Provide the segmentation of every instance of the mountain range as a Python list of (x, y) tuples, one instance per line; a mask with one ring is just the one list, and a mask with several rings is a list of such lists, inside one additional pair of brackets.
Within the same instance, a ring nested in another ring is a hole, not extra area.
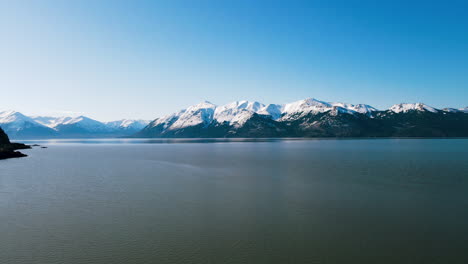
[(310, 98), (282, 105), (272, 104), (266, 105), (258, 102), (240, 101), (221, 106), (215, 105), (209, 102), (204, 102), (187, 108), (176, 113), (155, 119), (141, 131), (133, 136), (138, 137), (468, 137), (468, 108), (457, 109), (451, 108), (437, 109), (421, 103), (407, 104), (409, 103), (396, 104), (386, 110), (379, 110), (369, 105), (363, 104), (356, 105), (344, 103), (326, 102), (315, 99)]
[(51, 138), (116, 137), (184, 137), (188, 138), (227, 137), (468, 137), (468, 107), (458, 109), (452, 108), (437, 109), (422, 103), (403, 103), (394, 105), (384, 111), (365, 104), (353, 104), (334, 102), (326, 102), (310, 98), (286, 104), (265, 104), (248, 101), (238, 101), (219, 106), (206, 101), (189, 107), (172, 114), (157, 118), (150, 122), (143, 120), (122, 120), (110, 122), (100, 122), (84, 116), (74, 117), (58, 117), (27, 116), (15, 111), (0, 112), (0, 126), (13, 138)]
[(119, 137), (132, 135), (144, 128), (149, 122), (144, 120), (133, 120), (125, 119), (109, 122), (101, 122), (84, 116), (72, 117), (55, 117), (33, 116), (27, 116), (19, 112), (13, 111), (0, 112), (0, 126), (11, 138), (18, 139), (43, 138), (85, 138), (108, 137)]

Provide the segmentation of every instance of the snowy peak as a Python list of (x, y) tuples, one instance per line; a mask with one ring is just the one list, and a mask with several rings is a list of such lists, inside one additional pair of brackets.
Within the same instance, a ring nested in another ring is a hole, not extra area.
[(346, 103), (332, 103), (333, 106), (341, 107), (348, 110), (352, 110), (351, 111), (363, 114), (372, 114), (372, 112), (375, 112), (379, 110), (369, 105), (363, 104), (359, 104), (355, 105)]
[(6, 111), (0, 112), (0, 124), (11, 123), (21, 123), (28, 122), (35, 123), (35, 121), (29, 117), (26, 116), (19, 112), (11, 110)]
[(395, 113), (405, 113), (409, 111), (426, 111), (436, 113), (438, 112), (438, 110), (434, 108), (429, 106), (422, 103), (400, 103), (402, 104), (397, 104), (392, 106), (389, 110)]
[(112, 129), (103, 123), (85, 116), (69, 117), (70, 116), (58, 117), (45, 117), (37, 116), (33, 118), (37, 122), (43, 125), (55, 130), (59, 132), (67, 131), (71, 131), (71, 128), (75, 129), (79, 129), (83, 132), (85, 131), (88, 133), (97, 133), (110, 132)]
[(10, 110), (6, 111), (0, 112), (0, 125), (5, 129), (7, 133), (11, 133), (15, 131), (17, 131), (24, 130), (25, 128), (38, 127), (40, 128), (45, 126), (35, 121), (31, 118), (22, 114), (22, 113), (16, 111)]
[(268, 104), (262, 108), (257, 112), (258, 114), (270, 116), (272, 117), (272, 119), (276, 120), (280, 118), (283, 112), (283, 105), (275, 104)]
[(258, 112), (258, 111), (266, 106), (258, 102), (242, 101), (237, 101), (221, 106), (217, 107), (214, 114), (214, 118), (217, 122), (222, 123), (228, 122), (228, 124), (238, 126), (244, 124), (253, 114)]
[(45, 126), (52, 128), (53, 126), (53, 125), (57, 119), (57, 117), (41, 116), (32, 116), (31, 118), (38, 123), (39, 123)]
[(203, 124), (205, 126), (209, 124), (213, 119), (214, 113), (217, 106), (207, 101), (206, 101), (190, 107), (183, 111), (181, 115), (177, 117), (177, 119), (170, 127), (170, 129), (177, 129), (194, 126)]
[(255, 102), (245, 101), (239, 101), (231, 104), (231, 105), (234, 104), (236, 105), (235, 108), (240, 109), (245, 109), (254, 112), (258, 112), (262, 107), (263, 109), (264, 105), (258, 102), (254, 101)]
[(208, 101), (204, 101), (202, 102), (197, 104), (189, 107), (188, 109), (187, 107), (187, 111), (189, 109), (193, 110), (198, 109), (206, 109), (215, 108), (216, 106), (216, 105)]
[(57, 117), (52, 117), (36, 116), (32, 118), (36, 121), (36, 122), (53, 129), (58, 131), (71, 126), (80, 128), (86, 130), (90, 132), (108, 132), (120, 130), (139, 130), (145, 127), (149, 122), (145, 120), (137, 120), (125, 119), (103, 123), (85, 116), (69, 117), (71, 116)]
[(327, 111), (331, 110), (332, 106), (330, 103), (325, 102), (317, 100), (313, 98), (308, 98), (306, 99), (287, 104), (284, 105), (283, 112), (285, 114), (306, 113), (313, 112), (318, 113)]
[[(455, 109), (439, 110), (421, 103), (411, 104), (398, 104), (393, 106), (388, 110), (379, 110), (367, 104), (352, 104), (337, 102), (326, 102), (311, 98), (282, 105), (276, 104), (265, 105), (258, 102), (238, 101), (219, 106), (206, 102), (190, 107), (177, 113), (156, 119), (152, 123), (134, 136), (145, 137), (298, 137), (360, 137), (364, 136), (377, 137), (409, 137), (417, 136), (425, 137), (454, 136), (458, 137), (468, 135), (467, 123), (468, 115), (461, 114), (465, 108), (459, 110)], [(422, 111), (433, 114), (421, 117), (403, 113), (412, 111)], [(399, 118), (386, 118), (389, 114)], [(441, 125), (446, 123), (451, 125)]]
[(352, 114), (357, 113), (371, 115), (373, 114), (371, 113), (379, 110), (369, 105), (361, 104), (354, 105), (352, 104), (336, 102), (326, 102), (311, 98), (307, 99), (298, 101), (288, 104), (284, 105), (282, 112), (284, 115), (283, 119), (297, 118), (304, 115), (311, 113), (322, 113), (331, 111), (332, 114), (337, 114), (341, 113)]
[(19, 112), (10, 110), (8, 111), (0, 112), (0, 125), (5, 132), (12, 138), (25, 137), (35, 137), (42, 136), (46, 137), (55, 135), (55, 131), (37, 122), (31, 118), (26, 116)]
[(43, 125), (54, 129), (59, 125), (64, 124), (68, 122), (73, 118), (71, 117), (57, 117), (39, 116), (36, 116), (32, 117), (35, 121)]
[(79, 116), (77, 117), (69, 117), (59, 118), (55, 124), (54, 128), (58, 129), (59, 130), (65, 126), (69, 126), (67, 127), (73, 126), (85, 130), (89, 132), (106, 132), (110, 130), (106, 125), (100, 122), (90, 118), (83, 116)]
[(103, 123), (110, 128), (115, 129), (121, 129), (128, 130), (126, 129), (135, 130), (139, 130), (144, 128), (149, 122), (150, 121), (144, 120), (143, 120), (121, 119), (123, 120), (119, 120)]
[(44, 125), (52, 128), (56, 128), (57, 126), (64, 125), (70, 125), (79, 123), (84, 124), (102, 124), (101, 122), (94, 120), (84, 116), (72, 117), (65, 116), (63, 117), (42, 117), (38, 116), (40, 117), (34, 117), (34, 120)]
[(164, 116), (160, 118), (157, 118), (149, 123), (148, 127), (155, 127), (161, 125), (163, 125), (163, 129), (166, 129), (176, 121), (177, 121), (182, 114), (185, 113), (186, 110), (185, 109), (180, 111), (179, 112)]
[(214, 122), (221, 124), (226, 124), (235, 127), (239, 127), (246, 123), (255, 114), (264, 116), (268, 116), (273, 120), (290, 120), (295, 119), (310, 113), (319, 113), (330, 112), (332, 114), (353, 114), (357, 113), (368, 114), (378, 110), (368, 105), (360, 104), (356, 105), (341, 103), (330, 103), (311, 98), (306, 99), (283, 105), (275, 104), (270, 104), (266, 105), (255, 101), (236, 101), (221, 106), (217, 106), (207, 101), (189, 107), (176, 113), (156, 119), (149, 124), (149, 127), (158, 127), (163, 130), (175, 130), (187, 127), (202, 125), (205, 127)]

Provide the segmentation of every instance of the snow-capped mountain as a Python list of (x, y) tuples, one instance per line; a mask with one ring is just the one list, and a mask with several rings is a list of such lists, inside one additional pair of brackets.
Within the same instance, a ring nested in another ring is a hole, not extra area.
[(108, 127), (104, 124), (100, 122), (90, 118), (83, 116), (76, 117), (34, 117), (35, 121), (44, 125), (45, 126), (52, 128), (59, 131), (64, 127), (73, 126), (92, 132), (107, 131)]
[(179, 129), (187, 127), (195, 126), (200, 125), (206, 126), (212, 121), (216, 105), (213, 104), (207, 101), (206, 101), (196, 105), (191, 106), (184, 111), (171, 126), (172, 129)]
[(41, 124), (17, 111), (10, 110), (6, 111), (0, 112), (0, 126), (11, 138), (32, 137), (52, 137), (56, 135), (56, 131)]
[[(369, 105), (322, 101), (310, 98), (282, 105), (274, 104), (266, 105), (258, 102), (238, 101), (219, 106), (206, 102), (201, 103), (167, 116), (156, 119), (135, 136), (150, 137), (221, 137), (232, 136), (236, 137), (287, 136), (408, 136), (421, 136), (468, 135), (468, 124), (465, 132), (465, 122), (467, 122), (468, 115), (455, 114), (442, 117), (435, 115), (444, 112), (437, 109), (421, 103), (410, 104), (406, 103), (393, 105), (390, 109), (381, 111)], [(454, 129), (443, 127), (441, 123), (451, 124), (459, 121), (458, 128)], [(413, 124), (421, 115), (425, 115), (424, 120), (417, 124)], [(420, 113), (420, 116), (413, 117), (414, 113)], [(462, 113), (460, 109), (457, 113)]]
[(254, 113), (259, 113), (262, 109), (267, 115), (271, 115), (265, 109), (265, 105), (258, 102), (240, 101), (236, 101), (216, 108), (214, 114), (214, 118), (217, 122), (222, 124), (226, 123), (233, 126), (240, 126), (244, 124), (247, 120), (251, 118)]
[(77, 117), (69, 117), (59, 118), (56, 123), (53, 124), (53, 128), (60, 132), (61, 134), (76, 135), (87, 134), (87, 133), (95, 135), (112, 133), (114, 129), (111, 129), (101, 122), (84, 116), (79, 116)]
[(303, 115), (311, 113), (322, 113), (330, 110), (333, 108), (333, 104), (321, 101), (311, 98), (306, 99), (290, 103), (284, 105), (283, 109), (282, 114), (284, 114), (286, 118), (284, 119), (288, 119), (296, 115), (296, 119), (298, 114)]
[(116, 130), (99, 121), (84, 116), (70, 117), (48, 117), (36, 116), (32, 119), (38, 123), (39, 123), (56, 131), (59, 137), (91, 137), (104, 136), (113, 134)]
[(266, 105), (255, 101), (237, 101), (220, 106), (217, 106), (209, 102), (203, 102), (180, 111), (176, 113), (159, 118), (150, 123), (148, 127), (158, 127), (164, 130), (173, 130), (196, 126), (202, 124), (206, 126), (214, 122), (218, 124), (224, 124), (235, 127), (241, 127), (246, 122), (254, 116), (254, 114), (265, 116), (273, 120), (294, 120), (311, 113), (317, 114), (327, 112), (332, 110), (336, 113), (344, 113), (353, 114), (355, 113), (368, 114), (379, 110), (368, 105), (360, 104), (356, 105), (343, 103), (329, 103), (310, 98), (283, 105), (277, 104), (270, 104)]
[(361, 104), (353, 105), (353, 104), (337, 102), (326, 102), (322, 101), (312, 98), (307, 98), (309, 99), (302, 100), (287, 104), (286, 103), (282, 109), (283, 119), (284, 120), (296, 119), (308, 114), (315, 114), (322, 113), (330, 111), (335, 111), (335, 113), (342, 113), (355, 114), (353, 113), (367, 114), (371, 115), (373, 111), (374, 112), (378, 111), (377, 109), (369, 105)]
[(125, 119), (107, 122), (104, 123), (84, 116), (72, 117), (47, 117), (37, 116), (32, 118), (37, 122), (57, 131), (61, 134), (97, 134), (101, 136), (103, 134), (120, 135), (129, 135), (137, 132), (146, 126), (150, 122), (145, 120), (137, 120)]
[(0, 112), (0, 124), (8, 124), (9, 128), (12, 129), (20, 130), (21, 129), (28, 123), (36, 125), (38, 125), (34, 120), (18, 112), (11, 110), (6, 111)]
[(50, 138), (91, 137), (120, 137), (124, 136), (147, 137), (328, 137), (367, 136), (371, 137), (380, 136), (388, 137), (393, 136), (468, 136), (468, 108), (445, 108), (440, 110), (422, 103), (405, 103), (393, 105), (388, 110), (379, 110), (369, 105), (363, 104), (353, 104), (338, 102), (328, 102), (310, 98), (285, 104), (265, 104), (254, 101), (238, 101), (219, 106), (206, 101), (189, 107), (172, 114), (157, 118), (152, 121), (124, 119), (110, 122), (101, 122), (85, 116), (71, 117), (49, 117), (39, 116), (29, 117), (15, 111), (8, 111), (0, 112), (0, 126), (13, 138)]
[(380, 111), (379, 110), (369, 105), (363, 104), (358, 104), (356, 105), (344, 103), (332, 103), (332, 105), (336, 107), (340, 107), (351, 111), (363, 114), (371, 115), (374, 112)]
[(149, 122), (144, 120), (136, 120), (124, 119), (105, 123), (83, 116), (71, 117), (27, 116), (21, 113), (14, 111), (5, 111), (0, 113), (0, 125), (11, 138), (68, 138), (75, 137), (79, 138), (88, 137), (112, 137), (129, 136), (139, 131), (146, 126)]
[(421, 103), (400, 103), (402, 104), (397, 104), (392, 106), (389, 110), (395, 113), (401, 113), (401, 112), (405, 113), (409, 111), (415, 110), (420, 111), (427, 111), (435, 113), (439, 112), (438, 111), (438, 110), (425, 104)]
[(273, 117), (271, 118), (275, 120), (276, 120), (280, 118), (282, 114), (284, 106), (279, 104), (269, 104), (265, 106), (258, 111), (257, 114), (269, 116)]
[(141, 120), (125, 119), (121, 119), (121, 120), (106, 122), (104, 124), (111, 129), (128, 131), (132, 131), (136, 132), (144, 128), (151, 121), (145, 120)]

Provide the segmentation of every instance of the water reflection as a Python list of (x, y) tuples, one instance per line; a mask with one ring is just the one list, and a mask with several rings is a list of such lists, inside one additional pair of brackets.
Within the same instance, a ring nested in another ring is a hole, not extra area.
[(247, 142), (269, 142), (290, 141), (305, 140), (298, 138), (136, 138), (110, 138), (106, 139), (58, 139), (24, 140), (20, 141), (29, 144), (60, 144), (64, 143), (71, 144), (158, 144), (203, 143), (224, 143)]

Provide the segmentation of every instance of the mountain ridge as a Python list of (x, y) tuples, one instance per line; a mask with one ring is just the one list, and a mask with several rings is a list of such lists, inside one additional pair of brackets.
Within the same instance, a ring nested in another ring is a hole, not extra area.
[(22, 139), (47, 138), (67, 138), (76, 137), (80, 138), (95, 137), (116, 137), (132, 135), (140, 130), (149, 123), (149, 121), (141, 120), (124, 119), (110, 122), (101, 122), (85, 116), (77, 116), (73, 117), (69, 116), (56, 117), (44, 116), (27, 116), (17, 111), (9, 110), (0, 112), (0, 125), (10, 137)]
[[(138, 137), (408, 137), (468, 137), (468, 116), (463, 108), (447, 110), (435, 108), (422, 103), (404, 103), (396, 104), (385, 110), (379, 110), (367, 104), (352, 104), (337, 102), (326, 102), (312, 98), (309, 98), (282, 105), (267, 105), (254, 101), (238, 101), (219, 106), (204, 102), (154, 120), (149, 125), (133, 136)], [(206, 112), (207, 110), (210, 114), (201, 114)]]
[(26, 116), (18, 112), (10, 111), (0, 112), (0, 126), (14, 138), (56, 138), (127, 137), (407, 137), (443, 137), (468, 136), (468, 108), (446, 108), (438, 109), (422, 103), (404, 103), (396, 104), (385, 110), (380, 110), (369, 105), (322, 101), (314, 98), (308, 98), (285, 104), (265, 104), (255, 101), (237, 101), (222, 105), (216, 105), (208, 101), (204, 101), (171, 114), (156, 118), (152, 121), (125, 119), (108, 122), (101, 122), (85, 116), (69, 117)]

